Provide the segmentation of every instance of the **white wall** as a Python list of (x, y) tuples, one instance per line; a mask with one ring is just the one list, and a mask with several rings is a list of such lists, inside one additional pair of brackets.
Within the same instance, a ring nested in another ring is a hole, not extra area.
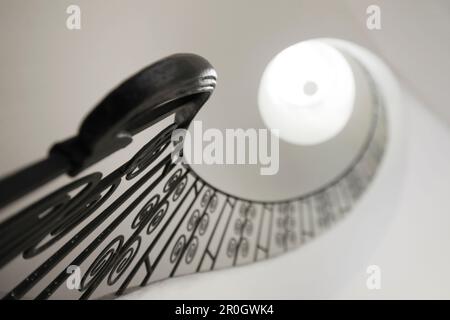
[[(0, 176), (44, 156), (51, 144), (74, 134), (82, 118), (104, 94), (126, 77), (153, 61), (174, 52), (193, 52), (207, 57), (218, 70), (219, 85), (212, 99), (199, 115), (212, 127), (226, 124), (244, 128), (255, 124), (257, 87), (262, 68), (278, 51), (293, 43), (306, 39), (320, 37), (342, 38), (362, 45), (384, 57), (414, 96), (406, 106), (409, 111), (406, 152), (401, 181), (392, 176), (382, 176), (358, 209), (338, 227), (304, 248), (273, 260), (246, 267), (172, 280), (151, 286), (137, 296), (145, 298), (236, 298), (343, 298), (450, 297), (449, 252), (450, 241), (448, 229), (450, 208), (446, 198), (450, 189), (450, 134), (448, 124), (450, 120), (450, 91), (446, 88), (450, 82), (449, 4), (445, 0), (421, 1), (365, 1), (283, 0), (223, 1), (191, 0), (129, 1), (107, 0), (51, 1), (8, 0), (0, 2), (0, 96), (2, 105), (0, 109)], [(375, 292), (365, 289), (365, 267), (371, 263), (381, 265), (383, 277), (382, 290)], [(368, 31), (365, 26), (365, 9), (368, 3), (381, 5), (382, 11), (382, 31)], [(66, 7), (73, 3), (80, 4), (82, 11), (82, 31), (68, 31), (65, 27)], [(370, 214), (390, 216), (376, 225), (381, 234), (355, 248), (351, 243), (371, 231)], [(382, 190), (399, 182), (398, 193), (387, 195)]]

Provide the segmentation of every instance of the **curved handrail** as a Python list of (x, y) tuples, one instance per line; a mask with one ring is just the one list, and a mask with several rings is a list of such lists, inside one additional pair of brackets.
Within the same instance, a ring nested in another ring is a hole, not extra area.
[[(179, 54), (163, 59), (134, 75), (110, 93), (85, 119), (77, 136), (55, 145), (47, 158), (0, 181), (0, 207), (4, 207), (63, 174), (77, 176), (88, 167), (131, 143), (133, 135), (174, 114), (174, 122), (148, 142), (128, 161), (104, 177), (100, 171), (78, 178), (6, 219), (0, 225), (0, 277), (16, 264), (42, 255), (45, 261), (11, 288), (5, 298), (15, 299), (24, 297), (50, 274), (52, 278), (35, 298), (51, 298), (69, 277), (67, 266), (86, 266), (78, 292), (78, 298), (98, 297), (113, 293), (120, 294), (131, 288), (167, 277), (247, 263), (273, 256), (303, 244), (336, 222), (351, 209), (374, 175), (382, 156), (386, 137), (386, 128), (382, 102), (373, 83), (375, 108), (367, 141), (347, 170), (325, 186), (307, 195), (276, 201), (253, 201), (223, 192), (200, 177), (187, 165), (173, 163), (168, 150), (171, 134), (176, 128), (186, 128), (213, 91), (216, 83), (216, 72), (204, 58), (189, 54)], [(129, 188), (119, 194), (118, 189), (124, 184), (130, 184)]]

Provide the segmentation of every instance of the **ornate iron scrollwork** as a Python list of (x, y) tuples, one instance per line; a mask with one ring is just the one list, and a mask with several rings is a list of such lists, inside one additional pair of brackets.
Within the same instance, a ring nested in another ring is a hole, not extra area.
[[(40, 299), (57, 298), (96, 298), (122, 294), (133, 288), (170, 277), (249, 263), (277, 255), (299, 246), (322, 232), (341, 219), (352, 207), (374, 175), (382, 156), (386, 138), (386, 126), (382, 102), (378, 94), (373, 94), (376, 104), (370, 133), (363, 149), (347, 170), (329, 184), (310, 194), (276, 202), (253, 201), (223, 192), (197, 175), (188, 165), (173, 163), (168, 149), (174, 129), (186, 128), (213, 91), (216, 83), (216, 72), (204, 58), (189, 54), (177, 54), (161, 60), (137, 73), (111, 92), (85, 119), (76, 137), (53, 145), (47, 158), (0, 181), (0, 205), (4, 217), (0, 225), (0, 286), (7, 299), (34, 298)], [(82, 175), (86, 169), (132, 143), (133, 136), (169, 117), (174, 114), (173, 122), (148, 142), (132, 158), (109, 173), (97, 172)], [(66, 174), (74, 179), (49, 194), (12, 214), (8, 213), (12, 203), (39, 189), (49, 182)], [(67, 270), (70, 265), (80, 267), (82, 277), (78, 290), (69, 290), (65, 284), (70, 275)]]

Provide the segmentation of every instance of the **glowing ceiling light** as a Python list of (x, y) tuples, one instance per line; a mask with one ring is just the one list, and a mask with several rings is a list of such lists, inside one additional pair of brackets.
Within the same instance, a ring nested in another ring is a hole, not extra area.
[(269, 128), (278, 129), (280, 138), (288, 142), (301, 145), (312, 145), (321, 143), (330, 139), (335, 136), (344, 128), (352, 114), (355, 96), (355, 85), (352, 69), (345, 57), (334, 47), (318, 40), (310, 40), (293, 45), (280, 52), (267, 66), (262, 77), (259, 89), (258, 100), (261, 115), (265, 123)]

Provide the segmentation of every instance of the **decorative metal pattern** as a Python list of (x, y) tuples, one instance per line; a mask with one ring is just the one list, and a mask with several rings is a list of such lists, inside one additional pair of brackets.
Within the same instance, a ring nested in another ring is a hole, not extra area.
[[(386, 122), (381, 99), (374, 89), (375, 110), (372, 120), (372, 126), (365, 145), (356, 159), (340, 176), (319, 190), (296, 198), (271, 202), (253, 201), (223, 192), (202, 179), (188, 166), (172, 163), (169, 148), (171, 133), (177, 128), (186, 128), (214, 89), (216, 76), (214, 71), (207, 61), (198, 56), (185, 54), (168, 57), (143, 70), (125, 82), (104, 99), (84, 121), (77, 136), (53, 147), (48, 158), (0, 181), (0, 206), (8, 211), (8, 205), (65, 173), (77, 178), (47, 196), (13, 214), (7, 213), (0, 226), (0, 288), (6, 299), (35, 298), (39, 299), (58, 298), (80, 299), (97, 298), (122, 294), (134, 288), (170, 277), (245, 264), (275, 256), (304, 244), (340, 220), (352, 207), (371, 181), (382, 157), (386, 140)], [(173, 114), (175, 121), (146, 144), (128, 161), (109, 174), (98, 172), (82, 175), (83, 170), (131, 143), (133, 135)], [(69, 266), (78, 266), (82, 273), (79, 290), (69, 290), (65, 283), (71, 274), (67, 272)]]

